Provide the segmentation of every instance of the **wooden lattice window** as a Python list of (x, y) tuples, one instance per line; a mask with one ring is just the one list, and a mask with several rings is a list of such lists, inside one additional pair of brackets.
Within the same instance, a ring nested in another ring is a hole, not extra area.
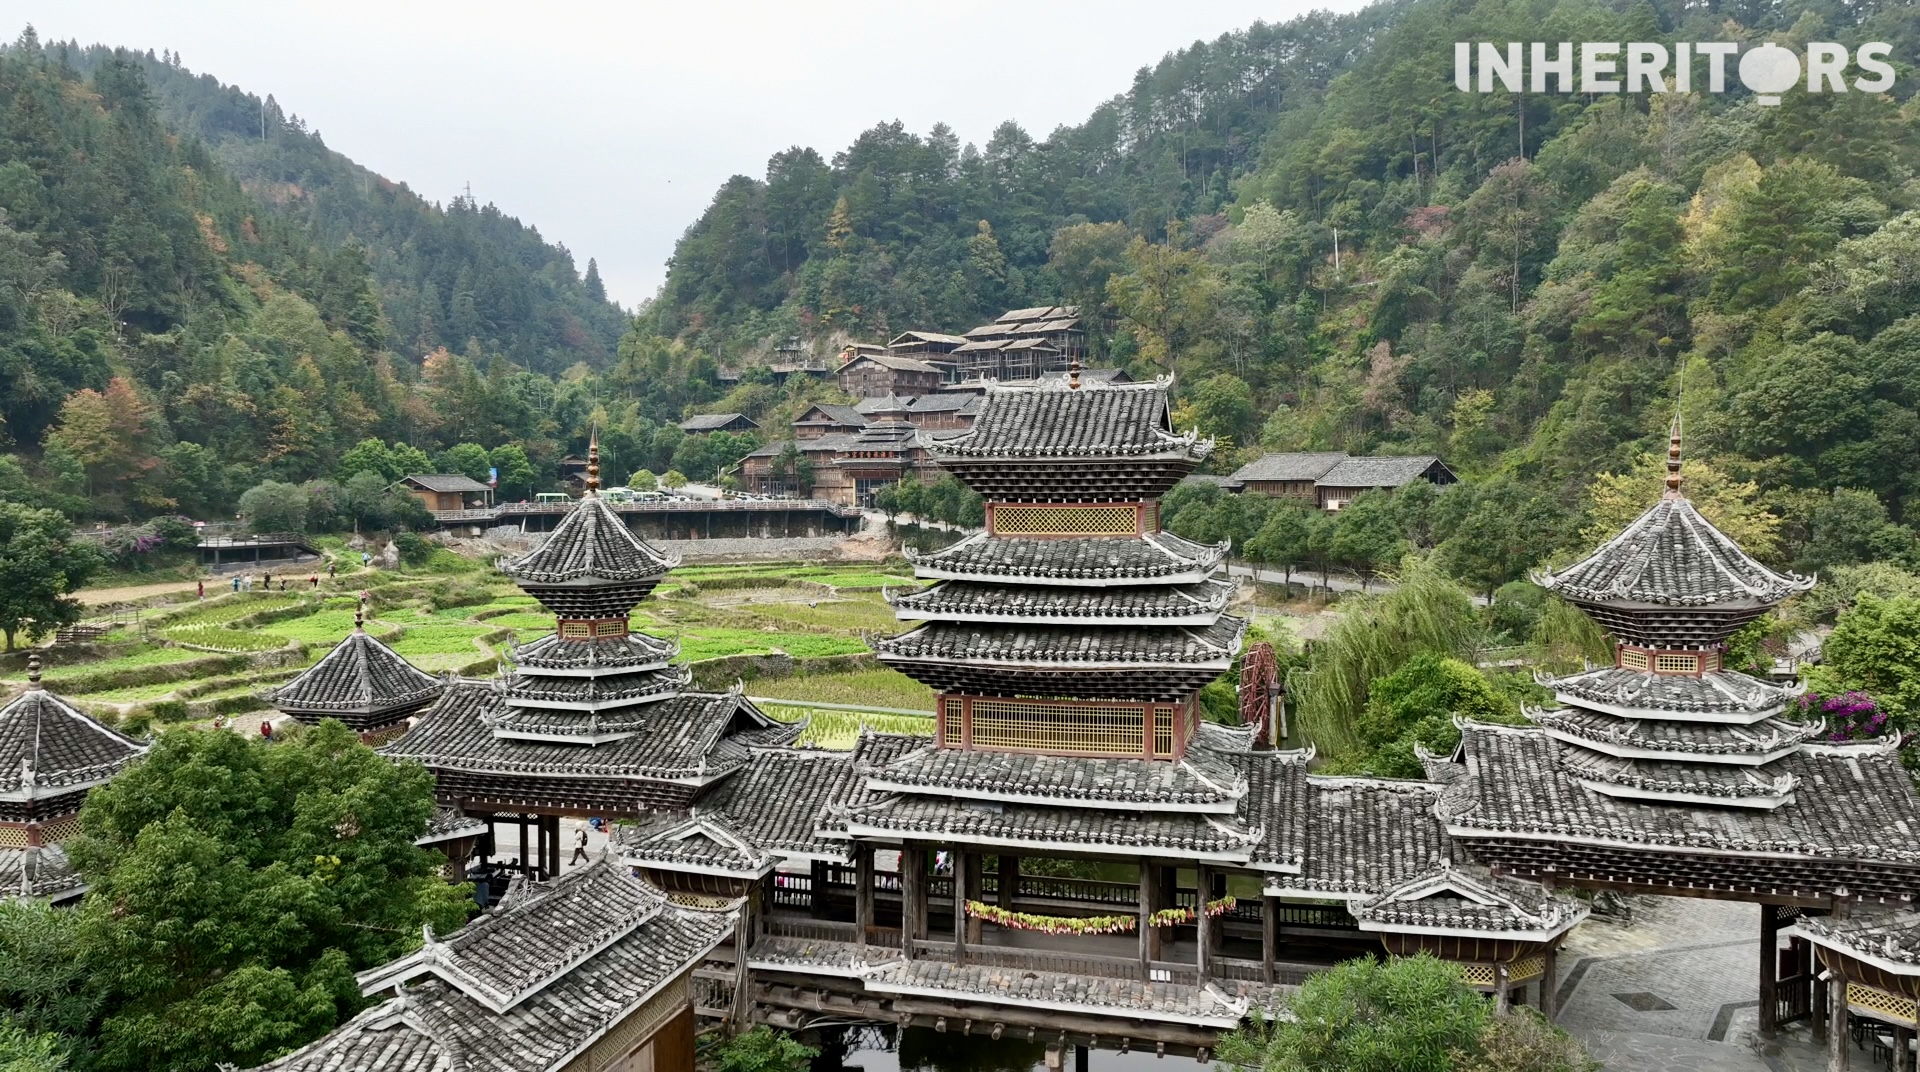
[(1719, 671), (1722, 667), (1721, 656), (1717, 651), (1701, 656), (1701, 671), (1706, 672)]
[(1496, 986), (1496, 977), (1495, 969), (1492, 964), (1478, 963), (1469, 963), (1460, 965), (1465, 982), (1468, 986), (1490, 988)]
[(941, 734), (942, 744), (953, 745), (964, 744), (963, 701), (959, 699), (946, 699), (942, 701)]
[(1871, 1015), (1908, 1025), (1914, 1025), (1920, 1009), (1916, 1009), (1916, 1000), (1878, 988), (1855, 982), (1848, 982), (1846, 994), (1847, 1005), (1867, 1011)]
[(1654, 663), (1655, 671), (1661, 673), (1695, 673), (1700, 670), (1698, 656), (1661, 653), (1655, 656)]
[(628, 635), (628, 624), (626, 620), (620, 619), (613, 619), (593, 623), (593, 635), (597, 637), (615, 637)]
[(1134, 706), (1085, 705), (1034, 701), (978, 700), (972, 701), (971, 726), (973, 746), (1038, 751), (1140, 756), (1143, 752), (1145, 731), (1144, 707)]
[(1138, 512), (1134, 503), (1122, 504), (1070, 505), (999, 504), (993, 509), (994, 532), (1004, 535), (1133, 535), (1138, 529)]
[(6, 825), (0, 825), (0, 848), (26, 848), (29, 843), (28, 832), (25, 827)]
[(1142, 531), (1151, 533), (1160, 531), (1160, 504), (1157, 501), (1143, 504), (1142, 509), (1142, 521), (1141, 525)]
[(57, 843), (77, 835), (81, 829), (80, 818), (78, 814), (66, 816), (41, 824), (41, 839), (43, 844)]
[(1646, 652), (1634, 649), (1621, 648), (1619, 658), (1621, 668), (1644, 671), (1649, 668), (1648, 656)]
[(1544, 955), (1535, 955), (1513, 961), (1509, 967), (1509, 982), (1514, 983), (1526, 982), (1544, 974)]
[(1179, 716), (1179, 708), (1168, 706), (1158, 706), (1153, 709), (1154, 722), (1153, 726), (1154, 756), (1159, 757), (1170, 757), (1174, 755), (1175, 742), (1174, 720)]
[(564, 638), (572, 638), (584, 639), (592, 637), (592, 623), (585, 621), (564, 621), (559, 623), (559, 633)]

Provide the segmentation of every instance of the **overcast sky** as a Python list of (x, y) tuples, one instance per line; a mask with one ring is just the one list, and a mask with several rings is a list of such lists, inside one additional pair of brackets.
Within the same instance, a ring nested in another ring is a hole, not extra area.
[(655, 293), (675, 241), (730, 174), (762, 176), (768, 156), (793, 144), (811, 145), (828, 157), (876, 122), (899, 119), (917, 133), (945, 120), (965, 142), (981, 144), (1001, 120), (1014, 118), (1036, 137), (1084, 119), (1095, 105), (1128, 88), (1135, 71), (1176, 48), (1260, 21), (1283, 21), (1311, 8), (1358, 9), (1360, 0), (1046, 0), (971, 0), (937, 5), (903, 0), (766, 3), (493, 3), (90, 0), (0, 0), (0, 31), (8, 40), (30, 21), (43, 38), (179, 51), (188, 68), (276, 99), (322, 132), (329, 146), (441, 203), (470, 183), (475, 195), (569, 246), (582, 268), (595, 256), (613, 297), (630, 306)]

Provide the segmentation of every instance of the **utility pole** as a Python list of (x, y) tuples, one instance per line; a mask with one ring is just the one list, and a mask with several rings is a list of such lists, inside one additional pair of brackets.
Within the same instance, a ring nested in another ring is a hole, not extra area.
[(1333, 227), (1335, 271), (1336, 282), (1339, 281), (1341, 274), (1341, 264), (1338, 229)]

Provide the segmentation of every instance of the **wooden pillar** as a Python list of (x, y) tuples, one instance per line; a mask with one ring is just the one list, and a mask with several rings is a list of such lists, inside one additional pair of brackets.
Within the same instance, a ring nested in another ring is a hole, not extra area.
[(1002, 909), (1013, 910), (1020, 880), (1020, 866), (1018, 857), (1004, 852), (998, 856), (998, 880), (997, 903)]
[[(968, 852), (963, 858), (967, 889), (971, 899), (984, 901), (984, 855), (977, 852)], [(967, 920), (966, 941), (977, 945), (982, 943), (982, 920), (969, 917)], [(964, 905), (956, 905), (956, 911), (963, 911)]]
[(559, 815), (547, 817), (548, 830), (547, 843), (550, 866), (549, 875), (556, 878), (559, 874), (561, 866), (561, 840)]
[(1915, 1036), (1914, 1029), (1896, 1026), (1893, 1030), (1894, 1047), (1892, 1072), (1915, 1072), (1915, 1055), (1909, 1049), (1909, 1043)]
[(736, 1034), (747, 1030), (751, 1007), (748, 956), (753, 930), (753, 906), (756, 899), (751, 892), (736, 921), (734, 940), (733, 998), (730, 1009), (730, 1033)]
[(1758, 1030), (1762, 1038), (1771, 1038), (1776, 1034), (1778, 1009), (1777, 995), (1778, 933), (1780, 926), (1776, 906), (1763, 903), (1760, 907), (1760, 951), (1758, 998)]
[(1506, 962), (1496, 962), (1494, 966), (1495, 980), (1495, 1010), (1497, 1015), (1504, 1015), (1509, 1011), (1511, 1003), (1510, 967)]
[(523, 815), (518, 819), (519, 831), (519, 857), (517, 861), (528, 878), (532, 878), (531, 868), (533, 864), (529, 842), (527, 818)]
[[(1208, 887), (1212, 892), (1203, 896), (1202, 901), (1209, 899), (1217, 900), (1225, 897), (1227, 890), (1227, 875), (1223, 872), (1211, 872), (1211, 882)], [(1211, 938), (1210, 953), (1217, 956), (1223, 953), (1225, 928), (1223, 923), (1216, 923), (1211, 926), (1209, 931)]]
[(1264, 983), (1271, 985), (1275, 982), (1275, 962), (1277, 954), (1278, 898), (1267, 896), (1262, 898), (1262, 978)]
[(858, 944), (864, 957), (864, 951), (868, 941), (868, 932), (874, 922), (874, 850), (872, 844), (858, 843), (854, 847), (855, 881), (855, 918)]
[(815, 860), (810, 864), (810, 916), (815, 919), (827, 919), (827, 905), (828, 865), (825, 861)]
[(1206, 904), (1211, 887), (1212, 871), (1204, 865), (1197, 867), (1196, 898), (1196, 965), (1203, 984), (1210, 974), (1214, 922), (1207, 913)]
[(902, 901), (902, 943), (904, 959), (911, 960), (915, 958), (915, 941), (924, 935), (925, 914), (926, 860), (924, 848), (909, 845), (902, 848), (900, 858), (900, 878)]
[(1538, 1004), (1539, 1010), (1550, 1023), (1557, 1018), (1557, 964), (1558, 940), (1546, 949), (1543, 955), (1543, 970), (1540, 982), (1540, 998)]
[(1851, 1056), (1851, 1033), (1849, 1029), (1845, 979), (1836, 973), (1829, 982), (1827, 989), (1829, 1002), (1828, 1047), (1829, 1058), (1828, 1067), (1829, 1072), (1849, 1072)]
[[(1147, 876), (1143, 878), (1142, 899), (1145, 913), (1149, 918), (1156, 910), (1172, 905), (1172, 900), (1165, 895), (1165, 877), (1174, 870), (1156, 863), (1148, 862), (1143, 864)], [(1165, 934), (1161, 929), (1148, 927), (1146, 932), (1148, 957), (1155, 960), (1165, 960)]]
[(965, 911), (965, 903), (970, 894), (967, 880), (972, 870), (971, 861), (973, 854), (963, 849), (955, 848), (951, 854), (952, 868), (952, 889), (954, 964), (960, 965), (965, 963), (967, 942), (970, 922)]
[(1155, 887), (1155, 865), (1143, 859), (1139, 865), (1138, 923), (1139, 953), (1142, 981), (1151, 980), (1150, 964), (1157, 950), (1157, 936), (1151, 924)]

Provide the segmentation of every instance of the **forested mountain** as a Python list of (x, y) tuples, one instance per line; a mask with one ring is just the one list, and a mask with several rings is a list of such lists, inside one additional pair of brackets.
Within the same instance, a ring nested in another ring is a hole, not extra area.
[(523, 446), (537, 472), (580, 444), (605, 398), (621, 400), (626, 464), (669, 466), (679, 431), (660, 424), (690, 401), (717, 394), (712, 367), (689, 358), (646, 368), (644, 391), (625, 314), (605, 299), (595, 272), (579, 277), (568, 253), (497, 210), (457, 201), (445, 211), (345, 160), (268, 103), (266, 140), (252, 143), (234, 126), (261, 123), (261, 102), (163, 61), (125, 51), (42, 44), (30, 30), (0, 56), (0, 449), (0, 496), (60, 507), (79, 518), (119, 519), (169, 511), (219, 518), (256, 482), (334, 476), (345, 453), (368, 437), (440, 451), (463, 442)]
[[(580, 360), (604, 368), (627, 327), (627, 317), (608, 300), (594, 264), (589, 263), (584, 279), (567, 248), (546, 242), (537, 230), (489, 206), (457, 196), (444, 208), (328, 149), (319, 135), (268, 95), (265, 99), (188, 69), (170, 52), (159, 57), (127, 52), (146, 75), (164, 125), (175, 134), (199, 139), (222, 169), (268, 208), (306, 226), (311, 237), (326, 249), (356, 242), (367, 250), (393, 348), (416, 355), (442, 346), (459, 352), (471, 339), (525, 367), (555, 375)], [(84, 50), (68, 47), (67, 59), (84, 78), (115, 52), (97, 44)]]

